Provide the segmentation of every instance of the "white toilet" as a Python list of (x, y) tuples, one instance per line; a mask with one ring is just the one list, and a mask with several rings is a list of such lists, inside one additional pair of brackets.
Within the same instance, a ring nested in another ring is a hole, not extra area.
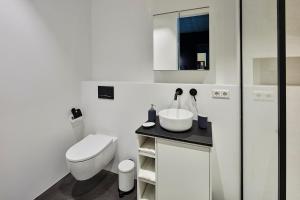
[(103, 169), (113, 158), (115, 154), (117, 145), (117, 139), (118, 138), (100, 134), (96, 134), (94, 135), (89, 135), (68, 149), (66, 153), (66, 157), (67, 163), (72, 175), (76, 178), (75, 179), (80, 181), (89, 179), (95, 175)]

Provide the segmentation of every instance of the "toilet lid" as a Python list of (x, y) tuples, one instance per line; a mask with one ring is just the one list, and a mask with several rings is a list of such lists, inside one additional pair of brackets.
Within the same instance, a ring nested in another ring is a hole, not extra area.
[(112, 137), (104, 135), (98, 134), (94, 135), (89, 135), (82, 140), (77, 143), (70, 148), (69, 149), (66, 153), (66, 159), (72, 162), (80, 162), (91, 159), (103, 151), (108, 145), (112, 143), (113, 139)]

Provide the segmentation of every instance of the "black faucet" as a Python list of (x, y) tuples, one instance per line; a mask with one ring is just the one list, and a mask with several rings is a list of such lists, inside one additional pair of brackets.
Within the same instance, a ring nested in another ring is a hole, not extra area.
[(196, 101), (197, 90), (194, 88), (193, 87), (190, 91), (190, 94), (194, 99)]
[(175, 94), (174, 99), (176, 102), (178, 95), (182, 95), (183, 91), (181, 88), (177, 88)]

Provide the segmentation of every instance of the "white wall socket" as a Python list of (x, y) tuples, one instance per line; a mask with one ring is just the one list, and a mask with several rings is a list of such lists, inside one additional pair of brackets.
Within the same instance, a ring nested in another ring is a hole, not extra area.
[(223, 89), (216, 89), (212, 90), (212, 98), (221, 99), (230, 99), (230, 94), (229, 90)]
[(271, 91), (255, 91), (253, 92), (254, 100), (259, 101), (274, 101), (274, 93)]

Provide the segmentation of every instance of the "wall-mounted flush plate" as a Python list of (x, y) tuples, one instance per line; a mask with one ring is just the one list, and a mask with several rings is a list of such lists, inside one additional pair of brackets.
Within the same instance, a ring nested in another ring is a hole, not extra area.
[(274, 93), (271, 91), (255, 91), (253, 92), (254, 100), (259, 101), (274, 101)]
[(98, 86), (98, 98), (101, 99), (109, 99), (113, 100), (114, 98), (114, 87), (112, 86)]
[(230, 91), (225, 89), (213, 89), (212, 92), (212, 98), (221, 99), (230, 99)]

